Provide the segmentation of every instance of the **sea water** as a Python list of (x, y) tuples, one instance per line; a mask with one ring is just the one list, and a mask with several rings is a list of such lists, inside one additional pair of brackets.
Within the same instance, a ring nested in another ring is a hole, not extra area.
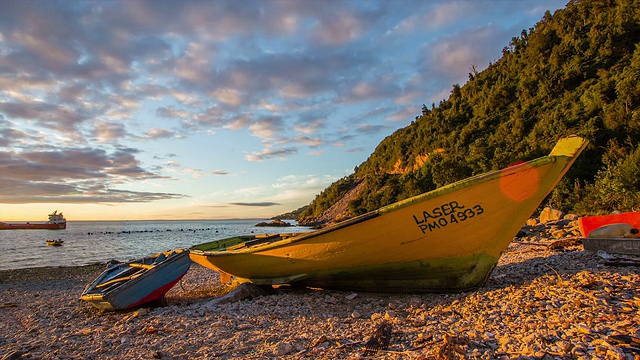
[[(67, 222), (66, 230), (0, 230), (0, 270), (41, 267), (76, 266), (103, 263), (113, 259), (124, 261), (142, 257), (166, 250), (189, 247), (211, 241), (241, 235), (272, 233), (309, 231), (308, 227), (295, 226), (279, 228), (269, 227), (255, 227), (258, 223), (266, 220), (246, 220), (173, 221), (147, 221)], [(64, 240), (63, 246), (46, 246), (46, 240)]]

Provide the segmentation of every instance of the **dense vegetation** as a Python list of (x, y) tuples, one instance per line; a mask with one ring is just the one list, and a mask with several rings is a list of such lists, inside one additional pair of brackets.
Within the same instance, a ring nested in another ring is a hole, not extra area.
[(430, 107), (423, 105), (422, 114), (410, 125), (397, 131), (383, 140), (366, 161), (356, 168), (353, 174), (336, 182), (319, 194), (300, 216), (317, 217), (358, 183), (365, 181), (364, 189), (349, 204), (350, 215), (357, 215), (479, 173), (502, 168), (520, 160), (528, 160), (548, 154), (559, 138), (572, 134), (587, 138), (591, 143), (547, 200), (546, 204), (565, 211), (581, 214), (591, 214), (630, 209), (640, 206), (640, 27), (640, 5), (635, 0), (576, 0), (552, 14), (548, 11), (538, 24), (514, 38), (503, 50), (503, 57), (480, 73), (473, 69), (465, 86), (454, 85), (448, 99)]

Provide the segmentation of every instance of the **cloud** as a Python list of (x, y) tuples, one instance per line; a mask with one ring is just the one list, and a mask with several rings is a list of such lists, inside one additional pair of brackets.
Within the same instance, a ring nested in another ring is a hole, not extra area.
[(353, 14), (347, 13), (337, 13), (333, 16), (329, 16), (322, 18), (315, 30), (314, 37), (321, 43), (332, 45), (345, 44), (353, 41), (359, 37), (364, 31), (365, 24)]
[(411, 118), (415, 119), (415, 116), (417, 116), (421, 114), (421, 107), (415, 106), (411, 106), (413, 107), (407, 107), (388, 116), (386, 119), (390, 121), (406, 121), (406, 119)]
[(385, 129), (385, 126), (381, 125), (362, 124), (358, 124), (356, 128), (356, 132), (366, 134), (370, 134), (368, 135), (379, 133)]
[(455, 1), (453, 2), (444, 2), (439, 4), (434, 2), (428, 3), (422, 3), (429, 8), (415, 11), (413, 15), (403, 19), (400, 23), (395, 26), (394, 31), (404, 33), (416, 31), (435, 31), (453, 25), (457, 25), (462, 21), (470, 16), (475, 16), (482, 13), (488, 5), (486, 3), (478, 7), (475, 3), (482, 3), (482, 1)]
[(253, 203), (237, 202), (233, 202), (228, 204), (238, 206), (258, 207), (267, 207), (280, 205), (279, 203), (271, 202), (257, 202)]
[(148, 129), (144, 136), (145, 139), (153, 140), (173, 137), (175, 135), (174, 132), (164, 129), (150, 128), (152, 129)]
[[(24, 141), (37, 139), (38, 137), (32, 135), (25, 132), (19, 130), (6, 127), (2, 125), (2, 121), (0, 118), (0, 147), (11, 148)], [(42, 138), (39, 139), (42, 140)]]
[(275, 140), (279, 138), (284, 132), (284, 123), (282, 119), (278, 117), (266, 117), (254, 122), (254, 123), (249, 126), (250, 132), (255, 136), (267, 140)]
[(324, 142), (319, 138), (312, 138), (305, 136), (297, 136), (293, 138), (296, 142), (313, 148), (318, 147), (324, 144)]
[(199, 169), (188, 168), (184, 168), (180, 170), (183, 173), (190, 174), (192, 178), (196, 178), (196, 179), (205, 177), (210, 176), (220, 176), (229, 175), (229, 172), (225, 171), (226, 170), (221, 170), (203, 171)]
[(253, 162), (258, 161), (263, 161), (270, 158), (278, 158), (283, 159), (287, 156), (293, 155), (298, 153), (298, 149), (290, 147), (288, 148), (268, 149), (264, 149), (262, 152), (258, 153), (255, 152), (250, 155), (246, 155), (245, 158), (249, 161)]
[(309, 134), (313, 134), (326, 127), (326, 117), (320, 117), (312, 116), (314, 117), (300, 119), (297, 124), (293, 126), (293, 130), (299, 132), (309, 135)]
[(124, 124), (120, 123), (106, 122), (97, 122), (94, 126), (94, 135), (97, 141), (101, 143), (111, 143), (116, 142), (121, 139), (128, 135), (126, 130)]
[(143, 169), (135, 157), (137, 150), (126, 148), (110, 153), (100, 149), (68, 149), (53, 151), (8, 152), (0, 151), (0, 187), (12, 190), (3, 194), (1, 203), (27, 203), (50, 202), (70, 203), (131, 202), (145, 202), (163, 199), (175, 199), (184, 197), (184, 195), (172, 193), (130, 191), (117, 189), (113, 185), (127, 181), (164, 178), (162, 176)]

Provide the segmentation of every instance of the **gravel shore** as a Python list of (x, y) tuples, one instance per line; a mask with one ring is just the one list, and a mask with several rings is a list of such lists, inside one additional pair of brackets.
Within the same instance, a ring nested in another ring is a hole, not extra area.
[[(220, 283), (216, 273), (195, 264), (179, 284), (167, 293), (167, 307), (123, 312), (102, 312), (78, 300), (82, 290), (104, 269), (104, 265), (62, 268), (46, 268), (0, 271), (0, 359), (262, 359), (275, 358), (344, 359), (355, 358), (436, 359), (640, 359), (640, 344), (633, 343), (640, 335), (640, 279), (637, 262), (618, 263), (584, 250), (577, 238), (576, 221), (563, 220), (548, 224), (528, 223), (506, 251), (486, 285), (476, 291), (456, 294), (400, 294), (344, 292), (327, 290), (279, 288), (268, 294), (244, 300), (219, 304), (215, 300), (230, 290)], [(392, 329), (389, 345), (377, 352), (365, 352), (365, 344), (383, 323)]]

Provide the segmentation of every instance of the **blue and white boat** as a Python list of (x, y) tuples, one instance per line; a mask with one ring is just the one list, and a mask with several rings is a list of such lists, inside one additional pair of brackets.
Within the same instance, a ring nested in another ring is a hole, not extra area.
[(87, 301), (97, 308), (103, 310), (123, 310), (138, 307), (145, 304), (153, 303), (164, 304), (164, 295), (186, 274), (191, 264), (188, 249), (177, 249), (159, 253), (124, 263), (108, 264), (107, 269), (100, 274), (94, 281), (85, 288), (81, 296), (81, 300)]

